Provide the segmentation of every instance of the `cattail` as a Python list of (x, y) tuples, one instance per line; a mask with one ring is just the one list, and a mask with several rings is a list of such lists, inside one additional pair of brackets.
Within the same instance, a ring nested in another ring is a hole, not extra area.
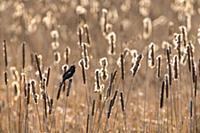
[(160, 78), (161, 76), (161, 62), (162, 56), (160, 54), (157, 58), (157, 77)]
[(65, 62), (68, 66), (69, 62), (70, 49), (68, 46), (65, 50)]
[(83, 29), (80, 25), (78, 28), (79, 43), (80, 47), (82, 44), (82, 39)]
[(54, 41), (51, 43), (52, 49), (53, 50), (54, 50), (58, 49), (60, 45), (58, 41)]
[(188, 33), (191, 29), (191, 16), (192, 15), (188, 14), (186, 16), (186, 23), (187, 31)]
[(67, 91), (67, 96), (66, 94), (67, 98), (69, 96), (72, 83), (72, 79), (69, 79)]
[(195, 81), (196, 69), (196, 65), (193, 58), (191, 59), (192, 71), (192, 80), (194, 84)]
[(123, 81), (125, 77), (124, 64), (124, 55), (122, 53), (120, 58), (121, 66), (121, 78)]
[(145, 19), (144, 17), (143, 24), (143, 38), (146, 39), (147, 39), (151, 36), (152, 32), (152, 22), (150, 18), (146, 17)]
[(59, 64), (59, 63), (61, 60), (60, 52), (54, 52), (54, 64)]
[(12, 86), (14, 89), (14, 99), (16, 102), (19, 97), (20, 93), (19, 87), (19, 83), (17, 81), (13, 81), (15, 82), (12, 82)]
[(108, 74), (107, 70), (108, 62), (106, 57), (104, 57), (99, 60), (101, 61), (99, 61), (102, 68), (101, 69), (101, 77), (104, 81), (108, 79)]
[(199, 26), (197, 33), (197, 39), (200, 46), (200, 28)]
[(95, 100), (93, 100), (92, 105), (92, 114), (91, 112), (92, 116), (94, 116), (95, 108)]
[(99, 76), (99, 70), (97, 68), (95, 71), (95, 75), (96, 85), (95, 83), (96, 87), (94, 88), (100, 89), (100, 85)]
[(84, 62), (82, 58), (79, 62), (79, 66), (80, 66), (82, 70), (82, 74), (83, 84), (86, 84), (86, 76), (85, 71)]
[(108, 52), (108, 54), (113, 55), (115, 54), (114, 48), (116, 47), (116, 33), (115, 32), (111, 32), (107, 35), (107, 39), (110, 46), (110, 48)]
[(28, 86), (26, 82), (24, 85), (24, 95), (26, 99), (27, 97), (27, 86)]
[(139, 0), (139, 13), (143, 16), (149, 16), (150, 12), (150, 11), (151, 7), (150, 9), (151, 5), (151, 0)]
[(105, 35), (107, 32), (107, 18), (108, 10), (104, 8), (103, 10), (102, 8), (102, 13), (103, 27), (103, 31)]
[(43, 95), (44, 109), (44, 113), (46, 118), (47, 118), (47, 104), (46, 99), (47, 101), (47, 96), (45, 92), (41, 95)]
[(112, 101), (111, 99), (109, 106), (107, 115), (107, 119), (111, 118), (110, 117), (111, 112), (112, 108)]
[(155, 62), (154, 59), (154, 49), (155, 45), (156, 44), (152, 43), (149, 45), (148, 56), (148, 62), (149, 66), (153, 68), (155, 63), (153, 62)]
[(177, 48), (179, 60), (181, 59), (181, 35), (179, 33), (177, 36)]
[(20, 77), (19, 78), (19, 73), (16, 68), (17, 67), (10, 67), (10, 71), (12, 74), (12, 76), (13, 80), (18, 81), (19, 81)]
[(193, 116), (193, 103), (191, 99), (189, 105), (190, 114), (190, 118), (194, 117)]
[(191, 71), (191, 57), (190, 46), (189, 45), (185, 48), (187, 48), (187, 52), (188, 62), (188, 67), (190, 73)]
[(87, 42), (90, 46), (90, 38), (88, 26), (86, 23), (84, 26), (85, 33), (86, 33)]
[(161, 90), (160, 103), (160, 108), (164, 107), (163, 106), (164, 98), (164, 91), (165, 85), (165, 81), (163, 81), (162, 84)]
[(30, 102), (30, 88), (31, 84), (29, 82), (27, 85), (27, 91), (26, 89), (27, 93), (27, 106)]
[(174, 31), (174, 24), (171, 20), (168, 24), (168, 35), (170, 39), (173, 35)]
[(82, 43), (82, 56), (84, 60), (84, 65), (85, 69), (89, 69), (89, 58), (87, 48), (86, 49), (87, 44), (86, 43)]
[(137, 59), (135, 63), (131, 69), (133, 77), (134, 77), (139, 69), (141, 60), (143, 56), (141, 55), (143, 54), (139, 54), (137, 57)]
[(123, 113), (125, 111), (124, 100), (123, 96), (123, 92), (120, 92), (120, 95), (121, 107)]
[(35, 57), (36, 63), (39, 73), (40, 80), (42, 81), (42, 71), (41, 73), (40, 63), (37, 55), (35, 53)]
[(87, 117), (86, 128), (86, 133), (90, 132), (89, 131), (89, 123), (90, 115), (88, 113)]
[(53, 103), (53, 99), (51, 97), (49, 104), (49, 114), (53, 113), (52, 112)]
[(47, 71), (47, 75), (46, 86), (48, 87), (49, 82), (50, 78), (50, 74), (51, 68), (49, 67)]
[(54, 39), (58, 39), (59, 38), (59, 34), (57, 30), (54, 30), (50, 32), (51, 37)]
[(4, 80), (6, 87), (8, 84), (8, 75), (6, 70), (4, 73)]
[(178, 56), (174, 56), (174, 79), (178, 79)]
[(184, 46), (186, 46), (187, 42), (187, 28), (184, 26), (180, 26), (179, 28), (181, 32), (182, 33)]
[(35, 88), (36, 84), (36, 82), (37, 81), (33, 80), (31, 82), (32, 91), (35, 104), (36, 102), (37, 104), (37, 97)]
[(8, 67), (8, 63), (7, 52), (7, 44), (5, 39), (3, 42), (3, 47), (4, 57), (5, 67), (7, 68)]
[(24, 71), (25, 65), (25, 42), (23, 42), (22, 45), (22, 67)]

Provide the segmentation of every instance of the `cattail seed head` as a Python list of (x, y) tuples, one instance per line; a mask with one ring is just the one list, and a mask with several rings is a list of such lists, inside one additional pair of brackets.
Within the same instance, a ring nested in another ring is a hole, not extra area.
[(123, 113), (125, 111), (124, 100), (123, 96), (123, 92), (120, 92), (120, 95), (121, 107)]
[(87, 44), (90, 45), (90, 40), (89, 29), (87, 24), (83, 24), (85, 25), (83, 26), (86, 34)]
[(3, 49), (4, 55), (3, 53), (5, 65), (6, 69), (8, 66), (8, 61), (7, 48), (7, 44), (5, 39), (3, 42)]
[(153, 68), (155, 64), (155, 59), (154, 61), (155, 56), (154, 58), (155, 54), (155, 51), (154, 53), (155, 49), (155, 45), (156, 44), (152, 43), (149, 45), (148, 56), (148, 61), (149, 67)]
[(168, 24), (168, 34), (169, 38), (172, 38), (173, 37), (174, 29), (174, 24), (171, 20)]
[(59, 64), (61, 60), (60, 52), (54, 52), (54, 64)]
[(187, 42), (188, 37), (187, 39), (188, 36), (187, 33), (187, 28), (184, 26), (180, 26), (179, 28), (182, 34), (184, 46), (186, 46)]
[(140, 63), (142, 59), (143, 55), (141, 54), (140, 53), (137, 57), (137, 58), (131, 69), (131, 70), (133, 77), (135, 76), (140, 67)]
[(157, 78), (160, 78), (161, 76), (161, 64), (162, 56), (160, 54), (157, 58)]
[(18, 99), (20, 94), (19, 83), (17, 81), (13, 81), (12, 84), (12, 88), (14, 88), (14, 101), (18, 101), (16, 100)]
[(83, 39), (82, 38), (83, 33), (83, 29), (80, 25), (78, 28), (78, 32), (77, 32), (79, 39), (79, 43), (78, 43), (81, 47)]
[(69, 56), (71, 52), (71, 50), (68, 46), (65, 50), (64, 58), (65, 60), (65, 62), (68, 66), (69, 62)]
[(10, 71), (12, 75), (12, 79), (16, 81), (19, 81), (20, 80), (19, 73), (16, 68), (17, 67), (10, 67)]
[(6, 70), (4, 73), (4, 80), (6, 87), (8, 84), (8, 74)]
[(146, 39), (147, 39), (151, 36), (152, 32), (152, 22), (150, 18), (146, 17), (145, 19), (144, 17), (143, 24), (143, 38)]
[(176, 54), (173, 59), (174, 72), (173, 70), (174, 74), (174, 78), (175, 80), (178, 79), (179, 75), (179, 64), (178, 66), (179, 62), (178, 57)]
[(95, 100), (93, 100), (92, 105), (92, 114), (91, 112), (92, 116), (94, 116), (95, 108)]
[(84, 64), (84, 60), (82, 58), (79, 62), (79, 66), (81, 67), (82, 71), (82, 73), (83, 83), (86, 84), (86, 76)]
[(164, 107), (163, 106), (164, 98), (164, 91), (165, 85), (165, 81), (163, 81), (162, 84), (161, 90), (160, 103), (160, 108)]
[(115, 54), (115, 51), (114, 50), (116, 46), (116, 33), (115, 32), (111, 32), (106, 36), (108, 37), (106, 37), (110, 46), (110, 48), (108, 52), (108, 54), (113, 55)]
[(197, 32), (197, 39), (200, 46), (200, 25)]
[(96, 83), (95, 84), (96, 88), (100, 89), (100, 85), (99, 74), (100, 73), (98, 68), (97, 70), (96, 68), (95, 73), (95, 79)]
[(58, 39), (59, 38), (59, 34), (57, 30), (52, 30), (50, 33), (51, 37), (54, 39)]
[(53, 50), (54, 50), (58, 49), (60, 45), (58, 41), (54, 41), (51, 43), (52, 49)]

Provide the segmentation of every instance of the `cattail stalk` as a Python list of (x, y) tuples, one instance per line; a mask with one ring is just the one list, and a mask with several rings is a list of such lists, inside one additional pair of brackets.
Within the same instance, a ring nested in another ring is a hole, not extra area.
[(108, 89), (107, 90), (107, 97), (106, 98), (110, 97), (112, 89), (112, 86), (117, 73), (116, 69), (115, 71), (111, 73), (111, 75)]
[(35, 53), (35, 58), (37, 67), (39, 72), (40, 81), (42, 81), (42, 74), (40, 66), (40, 63), (37, 55)]
[(62, 133), (63, 133), (67, 132), (65, 130), (65, 123), (66, 115), (66, 111), (68, 100), (68, 99), (70, 92), (72, 84), (72, 81), (74, 80), (70, 79), (69, 78), (68, 84), (66, 96), (64, 100), (64, 113), (62, 123), (63, 123), (62, 128)]
[(121, 69), (121, 78), (123, 81), (125, 77), (124, 64), (124, 55), (122, 54), (120, 55)]

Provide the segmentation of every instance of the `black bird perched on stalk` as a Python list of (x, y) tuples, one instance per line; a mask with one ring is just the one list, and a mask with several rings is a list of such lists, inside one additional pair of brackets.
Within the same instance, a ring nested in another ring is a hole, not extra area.
[(64, 73), (62, 77), (62, 81), (61, 84), (63, 84), (66, 80), (71, 78), (74, 74), (76, 69), (75, 65), (71, 65), (73, 66), (69, 66), (71, 67)]
[(63, 74), (62, 78), (62, 82), (60, 84), (58, 92), (57, 99), (59, 99), (60, 92), (63, 85), (66, 80), (71, 78), (74, 74), (76, 69), (75, 65), (74, 65), (70, 66), (70, 68)]

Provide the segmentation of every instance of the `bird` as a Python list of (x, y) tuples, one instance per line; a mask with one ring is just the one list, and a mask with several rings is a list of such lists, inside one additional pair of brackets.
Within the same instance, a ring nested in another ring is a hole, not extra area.
[(69, 69), (63, 74), (62, 79), (62, 84), (68, 79), (70, 79), (74, 74), (76, 69), (75, 65), (71, 65)]
[(62, 77), (62, 81), (60, 83), (59, 90), (58, 88), (57, 101), (59, 98), (61, 89), (66, 80), (70, 79), (74, 74), (76, 70), (76, 69), (75, 65), (71, 65), (69, 69), (64, 73)]
[(60, 82), (60, 87), (58, 88), (61, 88), (66, 80), (71, 78), (74, 74), (76, 69), (75, 65), (71, 65), (69, 69), (63, 74), (61, 84)]

